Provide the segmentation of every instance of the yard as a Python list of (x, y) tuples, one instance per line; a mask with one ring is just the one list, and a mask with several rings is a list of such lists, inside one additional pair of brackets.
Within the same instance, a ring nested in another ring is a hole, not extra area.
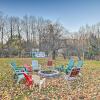
[[(13, 71), (10, 66), (10, 62), (12, 61), (16, 61), (18, 65), (22, 66), (24, 63), (31, 64), (32, 59), (30, 58), (0, 58), (0, 100), (71, 100), (70, 97), (74, 100), (99, 100), (100, 96), (100, 61), (98, 61), (88, 60), (84, 61), (84, 65), (81, 71), (82, 75), (83, 75), (81, 79), (80, 80), (80, 86), (81, 87), (77, 88), (78, 83), (77, 82), (71, 83), (72, 88), (72, 92), (69, 92), (68, 87), (67, 89), (67, 84), (63, 77), (54, 78), (46, 79), (46, 87), (44, 88), (42, 88), (41, 92), (38, 91), (38, 87), (33, 87), (33, 89), (30, 89), (24, 85), (23, 80), (18, 86), (15, 82), (13, 78)], [(54, 64), (55, 66), (63, 64), (66, 65), (68, 62), (68, 60), (60, 59), (62, 58), (57, 58), (54, 62)], [(43, 67), (45, 69), (44, 65), (45, 65), (47, 60), (45, 59), (38, 59), (39, 62)], [(33, 74), (35, 74), (34, 71)]]

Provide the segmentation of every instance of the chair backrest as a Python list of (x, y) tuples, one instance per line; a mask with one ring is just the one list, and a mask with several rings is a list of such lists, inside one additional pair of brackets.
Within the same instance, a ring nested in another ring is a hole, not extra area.
[(27, 64), (24, 64), (25, 69), (26, 68), (30, 68), (29, 67)]
[(77, 65), (76, 66), (77, 68), (81, 68), (83, 65), (83, 61), (81, 60), (79, 60)]
[(32, 68), (35, 69), (33, 68), (38, 68), (39, 66), (38, 65), (38, 61), (36, 60), (32, 60)]
[(16, 68), (16, 63), (15, 62), (11, 62), (12, 67)]
[(79, 74), (80, 70), (80, 68), (73, 68), (70, 73), (69, 76), (70, 77), (75, 77)]
[(74, 60), (71, 58), (69, 61), (68, 66), (73, 66), (74, 64)]
[(66, 66), (67, 68), (67, 70), (71, 71), (71, 70), (74, 66), (74, 60), (71, 58), (69, 61), (68, 65)]
[(11, 63), (11, 67), (14, 71), (15, 73), (16, 71), (16, 64), (17, 63), (13, 62)]

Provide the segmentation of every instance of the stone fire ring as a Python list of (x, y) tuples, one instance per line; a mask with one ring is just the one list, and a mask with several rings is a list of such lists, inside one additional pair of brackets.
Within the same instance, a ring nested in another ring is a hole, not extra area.
[(48, 73), (43, 73), (44, 70), (40, 70), (38, 73), (40, 76), (45, 77), (49, 77), (50, 78), (59, 76), (59, 71), (55, 70), (54, 69), (52, 74), (50, 73), (46, 74)]

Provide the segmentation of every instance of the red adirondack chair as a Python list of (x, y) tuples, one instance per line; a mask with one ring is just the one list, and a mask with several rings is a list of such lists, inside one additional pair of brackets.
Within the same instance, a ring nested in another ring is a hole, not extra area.
[(32, 72), (32, 67), (31, 67), (26, 64), (24, 64), (24, 67), (30, 72)]
[(32, 75), (27, 75), (24, 71), (23, 74), (26, 80), (26, 85), (29, 86), (29, 87), (33, 85)]
[(79, 84), (78, 77), (80, 70), (80, 68), (73, 68), (69, 74), (68, 75), (64, 75), (64, 79), (66, 80), (69, 90), (71, 90), (71, 86), (70, 85), (71, 81), (77, 80)]
[(33, 84), (34, 81), (34, 84), (39, 86), (39, 93), (42, 87), (42, 84), (45, 88), (45, 80), (47, 79), (43, 78), (44, 79), (40, 80), (40, 77), (35, 75), (32, 77), (32, 75), (27, 75), (24, 71), (23, 73), (26, 80), (26, 85), (30, 87), (30, 89)]

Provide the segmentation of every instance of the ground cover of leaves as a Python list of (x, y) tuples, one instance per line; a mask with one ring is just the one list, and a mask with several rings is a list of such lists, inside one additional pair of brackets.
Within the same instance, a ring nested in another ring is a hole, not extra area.
[[(79, 83), (76, 81), (71, 83), (72, 91), (69, 91), (67, 84), (63, 77), (63, 76), (61, 72), (61, 76), (57, 78), (54, 78), (46, 79), (46, 87), (44, 88), (42, 88), (41, 92), (38, 91), (38, 87), (34, 87), (31, 89), (25, 86), (24, 81), (22, 81), (18, 86), (16, 83), (14, 79), (13, 78), (13, 71), (10, 66), (10, 62), (12, 61), (16, 61), (17, 65), (22, 66), (26, 63), (31, 65), (32, 58), (0, 58), (0, 100), (100, 100), (100, 61), (86, 60), (84, 61), (84, 65), (81, 71), (82, 75), (82, 78), (80, 78)], [(63, 58), (57, 58), (57, 59), (53, 61), (54, 65), (54, 66), (63, 65), (61, 64), (66, 65), (68, 62), (68, 60), (64, 60)], [(47, 68), (45, 67), (47, 60), (42, 58), (41, 59), (37, 59), (42, 66), (43, 69)], [(33, 74), (37, 74), (35, 73), (33, 72)], [(77, 63), (77, 60), (76, 61)]]

